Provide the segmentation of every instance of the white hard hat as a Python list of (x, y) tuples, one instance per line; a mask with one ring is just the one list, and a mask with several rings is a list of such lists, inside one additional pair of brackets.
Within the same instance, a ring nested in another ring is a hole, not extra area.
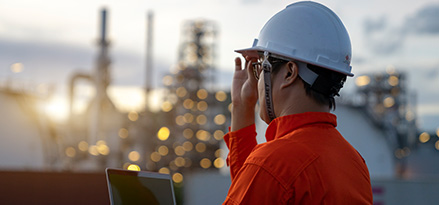
[(246, 55), (257, 55), (257, 53), (267, 51), (272, 54), (281, 57), (300, 61), (335, 71), (349, 76), (353, 76), (350, 65), (351, 59), (351, 45), (349, 35), (343, 24), (336, 14), (328, 8), (318, 3), (307, 1), (294, 3), (288, 6), (284, 9), (273, 16), (265, 25), (260, 32), (258, 39), (255, 40), (251, 48), (236, 50), (236, 52)]

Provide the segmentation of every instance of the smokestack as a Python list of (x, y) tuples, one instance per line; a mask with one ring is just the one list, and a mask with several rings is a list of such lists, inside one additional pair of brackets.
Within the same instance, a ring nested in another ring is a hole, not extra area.
[(152, 52), (153, 42), (152, 44), (153, 36), (153, 12), (149, 11), (147, 15), (147, 23), (146, 50), (146, 64), (145, 95), (145, 111), (149, 111), (149, 95), (152, 88), (152, 79), (153, 74), (152, 69), (153, 63)]
[(106, 8), (102, 8), (101, 13), (101, 44), (104, 44), (106, 41), (106, 15), (107, 13)]

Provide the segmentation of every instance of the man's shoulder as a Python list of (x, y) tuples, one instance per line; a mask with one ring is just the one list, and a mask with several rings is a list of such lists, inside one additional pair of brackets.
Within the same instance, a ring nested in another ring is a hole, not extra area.
[(276, 139), (269, 142), (263, 143), (256, 146), (253, 151), (256, 154), (260, 154), (264, 155), (269, 154), (269, 156), (273, 157), (277, 157), (277, 155), (282, 155), (286, 154), (293, 155), (314, 154), (314, 152), (308, 145), (287, 137), (283, 137), (285, 138)]
[[(269, 142), (258, 145), (254, 149), (247, 159), (245, 164), (250, 164), (254, 165), (259, 166), (272, 174), (289, 181), (294, 178), (300, 175), (300, 173), (316, 160), (320, 156), (307, 146), (301, 143), (298, 143), (291, 140), (285, 139), (278, 139)], [(288, 173), (288, 176), (282, 177), (281, 173)]]
[(277, 139), (272, 141), (260, 144), (256, 146), (248, 158), (258, 158), (259, 160), (278, 161), (280, 164), (283, 160), (293, 163), (295, 162), (300, 163), (303, 159), (315, 156), (316, 158), (317, 154), (310, 148), (305, 144), (296, 142), (296, 141), (288, 139)]

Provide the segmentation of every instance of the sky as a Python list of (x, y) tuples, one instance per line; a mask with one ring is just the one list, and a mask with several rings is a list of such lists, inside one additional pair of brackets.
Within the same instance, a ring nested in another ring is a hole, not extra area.
[[(146, 18), (148, 10), (154, 13), (153, 50), (156, 88), (160, 86), (160, 79), (176, 65), (182, 27), (185, 21), (202, 19), (214, 22), (217, 27), (216, 53), (215, 68), (221, 72), (219, 83), (226, 85), (231, 83), (230, 75), (233, 71), (233, 59), (238, 56), (233, 50), (250, 46), (267, 20), (273, 15), (295, 1), (251, 0), (166, 0), (156, 1), (134, 0), (118, 1), (88, 0), (66, 1), (44, 0), (16, 0), (12, 1), (0, 0), (0, 83), (9, 79), (22, 82), (28, 86), (44, 83), (52, 85), (57, 93), (65, 93), (70, 75), (79, 72), (93, 73), (98, 51), (97, 43), (100, 9), (107, 8), (109, 19), (108, 33), (111, 43), (110, 47), (112, 83), (120, 97), (124, 93), (141, 93), (141, 88), (145, 83), (145, 72)], [(376, 0), (362, 1), (340, 0), (323, 0), (319, 2), (332, 9), (343, 21), (351, 37), (353, 55), (352, 59), (353, 73), (359, 75), (374, 72), (384, 72), (387, 67), (394, 67), (397, 71), (406, 72), (408, 79), (408, 90), (416, 94), (421, 126), (430, 129), (436, 129), (439, 125), (439, 82), (439, 0), (433, 0)], [(10, 67), (16, 63), (20, 63), (23, 72), (13, 73)]]

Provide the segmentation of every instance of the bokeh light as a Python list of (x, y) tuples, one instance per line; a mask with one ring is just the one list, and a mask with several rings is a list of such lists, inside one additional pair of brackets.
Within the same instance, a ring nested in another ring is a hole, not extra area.
[(360, 76), (356, 78), (355, 82), (357, 86), (362, 87), (368, 85), (370, 82), (370, 77), (368, 76)]
[(194, 134), (193, 130), (189, 129), (191, 128), (186, 128), (183, 132), (183, 136), (187, 139), (191, 139), (192, 138)]
[(155, 152), (151, 153), (150, 157), (153, 162), (157, 162), (161, 160), (161, 156), (158, 152)]
[(224, 135), (225, 135), (223, 131), (221, 130), (216, 130), (214, 133), (214, 138), (217, 140), (222, 140)]
[(65, 151), (66, 156), (70, 157), (72, 157), (70, 158), (75, 157), (76, 153), (76, 152), (75, 148), (71, 147), (67, 147)]
[(197, 97), (202, 100), (206, 99), (208, 95), (208, 93), (205, 89), (201, 89), (197, 91)]
[(197, 103), (197, 109), (201, 111), (206, 111), (208, 107), (208, 105), (205, 101), (201, 101)]
[(207, 158), (203, 158), (200, 162), (200, 166), (205, 169), (209, 168), (211, 166), (212, 162)]
[(158, 132), (157, 135), (158, 139), (162, 141), (166, 141), (169, 137), (170, 136), (170, 132), (169, 128), (165, 127), (161, 127)]
[(128, 117), (130, 121), (137, 121), (139, 117), (138, 113), (136, 111), (132, 111), (128, 113)]
[(81, 151), (86, 152), (89, 148), (89, 144), (85, 141), (80, 141), (78, 144), (78, 149)]
[(223, 159), (222, 158), (218, 158), (214, 160), (214, 166), (217, 168), (222, 168), (224, 165), (225, 164)]
[(172, 110), (173, 108), (173, 106), (171, 102), (167, 101), (166, 101), (162, 103), (161, 108), (163, 112), (168, 112)]
[(200, 153), (202, 153), (206, 151), (206, 145), (204, 143), (200, 142), (201, 143), (197, 143), (195, 149), (196, 147), (196, 151)]
[(129, 133), (127, 129), (125, 128), (120, 128), (118, 134), (120, 138), (125, 139), (127, 138)]
[(158, 150), (159, 154), (163, 156), (166, 156), (169, 152), (169, 150), (167, 146), (163, 145), (159, 147)]
[(215, 94), (215, 98), (219, 101), (222, 102), (226, 100), (227, 98), (227, 94), (223, 91), (219, 91)]
[(139, 165), (134, 164), (130, 164), (127, 168), (127, 170), (136, 171), (141, 171), (141, 169)]
[(158, 172), (164, 174), (170, 174), (170, 170), (168, 168), (164, 167), (160, 168)]
[(223, 114), (219, 114), (217, 115), (216, 115), (214, 119), (214, 123), (218, 125), (222, 125), (226, 122), (226, 118)]
[(139, 160), (140, 158), (140, 153), (136, 151), (131, 151), (128, 155), (129, 160), (135, 162)]
[(426, 132), (424, 132), (419, 135), (419, 140), (421, 143), (425, 143), (429, 141), (430, 139), (430, 135)]
[(183, 181), (183, 175), (180, 173), (174, 173), (172, 177), (173, 181), (176, 183), (182, 183)]

